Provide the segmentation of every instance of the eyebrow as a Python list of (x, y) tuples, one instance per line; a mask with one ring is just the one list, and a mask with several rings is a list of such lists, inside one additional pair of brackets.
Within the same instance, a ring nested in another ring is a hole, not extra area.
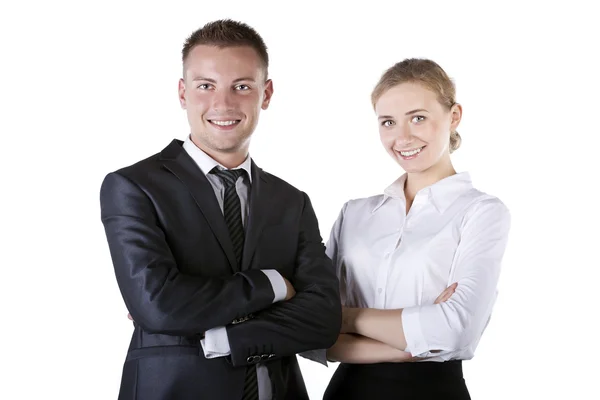
[[(217, 83), (216, 80), (199, 76), (194, 78), (193, 81), (204, 81), (212, 83)], [(239, 78), (233, 81), (233, 83), (236, 83), (244, 81), (255, 82), (255, 79), (250, 77), (241, 77), (243, 78)]]
[(217, 82), (213, 79), (202, 77), (196, 77), (192, 80), (195, 81), (206, 81), (211, 83), (215, 83)]
[(419, 112), (429, 112), (425, 109), (416, 109), (409, 111), (405, 113), (405, 115), (409, 115)]
[(242, 77), (244, 78), (239, 78), (235, 80), (234, 79), (234, 83), (240, 82), (243, 81), (255, 82), (255, 79), (251, 77)]
[[(410, 115), (414, 114), (418, 112), (429, 112), (425, 109), (415, 109), (405, 113), (405, 115)], [(383, 115), (378, 117), (379, 120), (384, 119), (392, 119), (395, 117), (388, 115)]]

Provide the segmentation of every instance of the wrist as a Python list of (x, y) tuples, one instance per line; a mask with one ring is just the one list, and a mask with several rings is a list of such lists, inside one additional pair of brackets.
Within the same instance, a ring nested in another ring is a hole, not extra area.
[(361, 316), (363, 312), (364, 309), (358, 308), (352, 308), (351, 310), (349, 322), (349, 332), (352, 333), (359, 334), (359, 329), (361, 321)]
[(378, 310), (373, 309), (369, 308), (357, 308), (353, 320), (353, 331), (357, 334), (364, 336), (370, 337), (369, 332), (369, 324), (372, 325), (374, 316), (377, 315)]

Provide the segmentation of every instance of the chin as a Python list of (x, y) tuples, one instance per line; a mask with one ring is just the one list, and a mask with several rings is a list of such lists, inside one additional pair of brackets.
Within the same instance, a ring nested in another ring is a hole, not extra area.
[(405, 172), (410, 173), (420, 173), (426, 171), (428, 168), (419, 163), (409, 162), (402, 160), (398, 160), (398, 163)]
[(237, 136), (239, 137), (234, 137), (223, 140), (218, 140), (214, 142), (219, 148), (226, 149), (229, 151), (236, 151), (248, 145), (250, 141), (250, 137), (246, 136)]
[(215, 143), (214, 148), (220, 152), (225, 153), (233, 153), (237, 151), (241, 148), (241, 145), (237, 143), (234, 144), (230, 143)]
[(416, 174), (424, 172), (427, 169), (415, 168), (410, 168), (403, 166), (402, 165), (403, 170), (407, 173)]

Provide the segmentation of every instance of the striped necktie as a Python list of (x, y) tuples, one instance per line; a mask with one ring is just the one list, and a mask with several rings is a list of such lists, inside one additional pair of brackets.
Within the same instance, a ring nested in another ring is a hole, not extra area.
[[(236, 190), (236, 183), (238, 179), (245, 172), (243, 169), (231, 170), (219, 170), (216, 166), (211, 172), (220, 178), (225, 188), (224, 192), (223, 207), (224, 218), (227, 225), (237, 261), (239, 267), (241, 263), (242, 253), (244, 242), (244, 230), (241, 215), (241, 203)], [(258, 385), (256, 367), (252, 365), (247, 367), (246, 371), (246, 375), (242, 400), (258, 400)]]

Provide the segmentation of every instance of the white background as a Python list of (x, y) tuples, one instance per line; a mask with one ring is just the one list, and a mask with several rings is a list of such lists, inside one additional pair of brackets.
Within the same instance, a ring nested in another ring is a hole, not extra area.
[[(455, 79), (465, 116), (459, 129), (464, 145), (452, 156), (458, 171), (470, 170), (475, 186), (501, 198), (512, 211), (513, 225), (500, 283), (500, 295), (491, 321), (473, 360), (464, 363), (465, 377), (474, 399), (600, 399), (598, 356), (598, 228), (600, 224), (596, 190), (598, 184), (599, 104), (598, 20), (587, 2), (486, 2), (368, 1), (355, 6), (332, 2), (231, 2), (214, 0), (154, 5), (150, 2), (2, 2), (0, 9), (0, 86), (1, 180), (1, 329), (2, 399), (115, 399), (132, 327), (118, 290), (99, 213), (99, 187), (106, 173), (158, 152), (174, 138), (183, 139), (189, 130), (177, 100), (177, 82), (181, 73), (180, 52), (184, 39), (194, 30), (210, 20), (229, 17), (247, 22), (258, 30), (269, 46), (275, 91), (270, 109), (263, 113), (250, 149), (258, 165), (310, 194), (325, 238), (345, 200), (378, 194), (402, 172), (381, 148), (369, 96), (382, 71), (406, 57), (427, 57), (436, 61)], [(319, 400), (334, 369), (300, 361), (311, 397)]]

